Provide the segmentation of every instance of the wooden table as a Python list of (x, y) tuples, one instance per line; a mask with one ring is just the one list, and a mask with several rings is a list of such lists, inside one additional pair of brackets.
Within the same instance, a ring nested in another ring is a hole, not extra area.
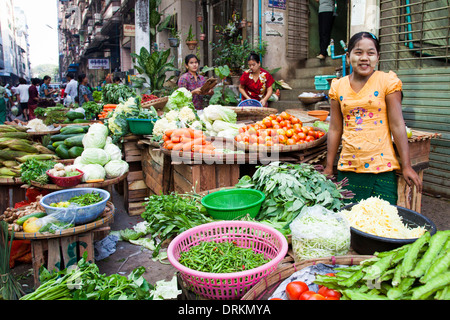
[(52, 270), (59, 271), (76, 264), (82, 257), (85, 251), (87, 254), (87, 260), (94, 263), (94, 239), (97, 234), (105, 235), (109, 230), (109, 225), (114, 221), (115, 208), (112, 202), (108, 201), (106, 209), (98, 219), (90, 223), (63, 230), (58, 233), (39, 233), (15, 232), (14, 238), (18, 240), (30, 240), (31, 244), (32, 258), (32, 263), (34, 278), (34, 285), (36, 289), (40, 285), (39, 276), (39, 271), (41, 266), (45, 267), (51, 272)]

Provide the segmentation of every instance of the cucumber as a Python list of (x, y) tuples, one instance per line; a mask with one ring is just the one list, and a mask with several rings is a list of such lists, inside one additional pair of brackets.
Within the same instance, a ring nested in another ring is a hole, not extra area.
[(56, 149), (59, 145), (64, 144), (64, 141), (56, 141), (52, 143), (52, 147), (56, 150)]
[(68, 154), (68, 149), (65, 144), (60, 144), (56, 149), (55, 151), (58, 156), (63, 159), (70, 159), (69, 152)]
[(73, 146), (75, 147), (71, 147), (68, 151), (69, 155), (71, 159), (74, 159), (80, 156), (84, 150), (84, 148), (79, 146)]
[(81, 147), (83, 146), (82, 141), (85, 134), (80, 134), (66, 139), (64, 140), (64, 144), (69, 148), (76, 146), (80, 146)]
[(56, 148), (52, 146), (54, 145), (51, 144), (47, 146), (47, 150), (48, 149), (52, 151), (55, 152)]
[(75, 134), (84, 133), (84, 129), (80, 126), (76, 125), (77, 126), (70, 126), (64, 127), (60, 130), (61, 134)]
[(74, 118), (73, 123), (87, 123), (91, 122), (89, 120), (81, 119), (75, 119)]
[(83, 113), (72, 111), (70, 111), (66, 113), (67, 118), (73, 121), (73, 120), (78, 119), (84, 119), (84, 117), (85, 117)]
[(51, 136), (51, 140), (52, 142), (59, 141), (63, 141), (68, 138), (78, 135), (79, 134), (56, 134)]
[(23, 225), (24, 222), (28, 219), (32, 217), (41, 218), (47, 215), (46, 214), (45, 212), (36, 212), (22, 217), (16, 220), (15, 223), (18, 225)]

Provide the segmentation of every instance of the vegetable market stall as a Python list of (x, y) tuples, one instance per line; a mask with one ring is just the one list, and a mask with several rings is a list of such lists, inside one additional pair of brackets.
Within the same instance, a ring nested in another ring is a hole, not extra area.
[(12, 177), (10, 178), (0, 178), (0, 212), (2, 213), (9, 207), (14, 207), (15, 203), (25, 200), (26, 189), (21, 187), (23, 184), (20, 177)]

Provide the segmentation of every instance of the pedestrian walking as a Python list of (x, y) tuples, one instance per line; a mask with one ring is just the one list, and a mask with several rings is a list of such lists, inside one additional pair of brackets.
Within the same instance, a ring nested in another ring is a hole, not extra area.
[(25, 121), (28, 121), (29, 115), (28, 108), (29, 92), (29, 88), (30, 86), (24, 78), (19, 78), (19, 85), (17, 86), (15, 91), (16, 97), (17, 102), (19, 102), (19, 116), (23, 114)]
[(78, 76), (78, 99), (80, 108), (82, 106), (84, 102), (93, 101), (94, 101), (92, 91), (88, 85), (88, 79), (85, 73)]
[(29, 96), (28, 103), (28, 114), (29, 120), (35, 119), (36, 117), (34, 113), (34, 111), (37, 107), (39, 99), (39, 96), (38, 89), (40, 86), (40, 79), (36, 78), (32, 78), (30, 88), (29, 86), (28, 92)]
[(320, 52), (317, 58), (322, 60), (328, 56), (327, 49), (330, 43), (331, 33), (336, 12), (337, 5), (336, 4), (336, 0), (316, 0), (319, 4), (318, 14), (319, 26), (319, 42)]

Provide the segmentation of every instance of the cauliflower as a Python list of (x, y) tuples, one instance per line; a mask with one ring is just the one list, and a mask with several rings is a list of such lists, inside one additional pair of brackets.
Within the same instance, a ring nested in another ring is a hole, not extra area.
[(58, 163), (54, 165), (54, 169), (58, 170), (56, 171), (63, 170), (64, 170), (64, 165), (62, 163)]
[(194, 121), (196, 118), (196, 116), (192, 109), (188, 107), (184, 107), (180, 110), (179, 115), (179, 117), (181, 121)]
[(177, 121), (179, 115), (178, 111), (174, 110), (172, 110), (167, 113), (166, 113), (164, 117), (170, 122), (175, 121)]
[(172, 129), (176, 129), (177, 127), (176, 121), (169, 121), (165, 118), (162, 118), (156, 121), (152, 132), (154, 136), (159, 136), (163, 135), (166, 130)]

